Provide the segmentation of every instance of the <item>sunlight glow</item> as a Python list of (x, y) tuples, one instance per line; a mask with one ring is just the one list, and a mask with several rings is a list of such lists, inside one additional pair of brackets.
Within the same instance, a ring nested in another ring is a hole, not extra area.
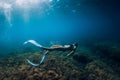
[(26, 8), (26, 7), (35, 5), (39, 5), (38, 4), (43, 2), (45, 0), (16, 0), (15, 3), (17, 6)]
[(5, 9), (9, 9), (13, 6), (12, 5), (8, 3), (4, 3), (4, 7)]
[[(29, 20), (29, 16), (30, 10), (36, 9), (36, 7), (40, 8), (41, 12), (45, 10), (42, 9), (48, 8), (52, 8), (50, 7), (53, 0), (9, 0), (11, 1), (7, 0), (0, 0), (0, 9), (3, 10), (5, 16), (7, 21), (8, 21), (9, 25), (12, 26), (12, 20), (11, 22), (12, 15), (12, 11), (13, 13), (15, 8), (16, 9), (20, 11), (21, 10), (22, 11), (23, 19), (25, 20)], [(45, 7), (46, 6), (48, 7)]]
[(12, 5), (8, 3), (4, 3), (3, 5), (4, 11), (5, 16), (10, 26), (12, 26), (11, 19), (11, 13)]

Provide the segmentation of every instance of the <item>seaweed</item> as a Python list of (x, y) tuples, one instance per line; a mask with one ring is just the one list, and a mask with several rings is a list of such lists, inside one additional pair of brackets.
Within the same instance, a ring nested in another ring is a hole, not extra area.
[[(15, 54), (12, 53), (11, 55), (7, 56), (2, 58), (1, 56), (0, 61), (0, 80), (120, 80), (120, 76), (117, 71), (120, 71), (119, 64), (107, 63), (108, 61), (111, 62), (111, 60), (110, 59), (106, 59), (102, 60), (101, 58), (95, 58), (95, 56), (91, 51), (86, 48), (78, 48), (78, 49), (73, 56), (69, 57), (62, 56), (67, 53), (68, 52), (60, 52), (60, 54), (64, 54), (63, 55), (59, 55), (57, 51), (54, 51), (49, 54), (43, 64), (37, 67), (32, 66), (27, 63), (26, 58), (32, 60), (30, 61), (36, 62), (36, 63), (40, 61), (44, 52), (37, 52), (39, 51), (33, 52), (27, 52), (21, 53), (22, 51), (15, 52)], [(96, 54), (99, 55), (101, 54)]]

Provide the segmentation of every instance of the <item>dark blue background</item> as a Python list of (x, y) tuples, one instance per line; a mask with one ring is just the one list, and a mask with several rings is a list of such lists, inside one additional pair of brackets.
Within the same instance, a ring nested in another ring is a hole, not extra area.
[[(41, 15), (39, 15), (40, 11), (38, 8), (34, 9), (33, 8), (29, 14), (29, 17), (30, 15), (29, 21), (24, 21), (21, 14), (22, 14), (19, 10), (15, 9), (12, 12), (12, 17), (11, 15), (12, 21), (12, 26), (9, 25), (5, 18), (4, 13), (1, 9), (0, 14), (0, 47), (1, 53), (3, 50), (3, 52), (7, 50), (14, 50), (19, 47), (24, 45), (21, 44), (28, 39), (32, 39), (36, 40), (44, 45), (50, 44), (48, 43), (51, 41), (60, 41), (60, 42), (69, 44), (70, 43), (78, 41), (80, 44), (97, 42), (102, 41), (118, 41), (119, 43), (120, 37), (119, 39), (120, 33), (120, 27), (119, 29), (120, 23), (120, 12), (119, 3), (117, 0), (111, 1), (113, 0), (60, 0), (60, 1), (56, 3), (53, 7), (53, 9), (49, 10)], [(55, 3), (54, 1), (53, 4)]]

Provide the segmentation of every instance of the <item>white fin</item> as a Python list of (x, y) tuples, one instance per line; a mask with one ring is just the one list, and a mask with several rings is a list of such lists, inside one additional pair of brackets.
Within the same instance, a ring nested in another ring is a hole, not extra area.
[(36, 46), (38, 47), (42, 47), (42, 45), (41, 45), (34, 40), (27, 40), (29, 41), (25, 41), (23, 44), (31, 43)]
[(39, 64), (32, 63), (31, 61), (27, 59), (27, 62), (33, 66), (39, 66)]

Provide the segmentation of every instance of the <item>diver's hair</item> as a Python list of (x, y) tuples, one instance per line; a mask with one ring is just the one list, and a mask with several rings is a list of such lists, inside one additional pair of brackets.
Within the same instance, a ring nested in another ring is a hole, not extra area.
[(74, 43), (75, 46), (78, 47), (78, 43)]

